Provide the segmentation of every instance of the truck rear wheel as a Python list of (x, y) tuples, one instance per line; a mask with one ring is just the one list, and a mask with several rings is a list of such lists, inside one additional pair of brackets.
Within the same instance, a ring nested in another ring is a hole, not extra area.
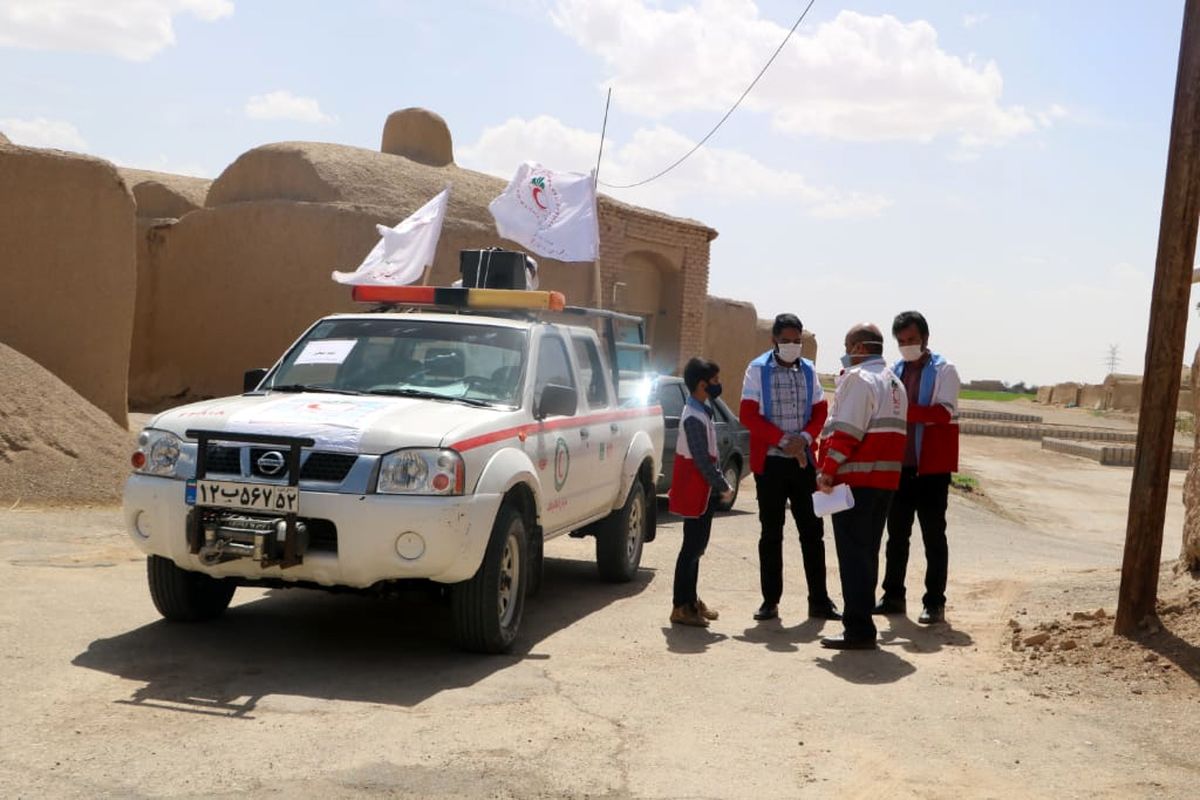
[(483, 562), (473, 577), (452, 587), (451, 606), (456, 640), (463, 649), (483, 653), (503, 653), (510, 649), (519, 631), (530, 569), (529, 559), (528, 526), (522, 514), (510, 504), (501, 505), (491, 534)]
[(599, 573), (604, 580), (612, 582), (629, 582), (634, 578), (639, 567), (649, 518), (645, 488), (640, 480), (635, 479), (624, 506), (605, 519), (596, 532), (596, 556)]
[(229, 606), (237, 585), (231, 580), (212, 578), (206, 574), (180, 569), (171, 560), (151, 554), (147, 561), (147, 574), (149, 589), (154, 605), (162, 616), (169, 621), (190, 622), (208, 621), (219, 617)]

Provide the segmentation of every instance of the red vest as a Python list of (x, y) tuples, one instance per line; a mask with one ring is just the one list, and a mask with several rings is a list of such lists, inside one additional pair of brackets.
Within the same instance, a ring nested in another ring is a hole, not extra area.
[(681, 517), (701, 517), (707, 509), (712, 489), (697, 467), (687, 441), (684, 425), (687, 419), (696, 418), (702, 421), (706, 428), (708, 440), (708, 454), (698, 454), (699, 458), (708, 457), (713, 463), (717, 462), (719, 454), (713, 421), (705, 412), (697, 410), (689, 401), (680, 419), (672, 478), (669, 494), (669, 511)]

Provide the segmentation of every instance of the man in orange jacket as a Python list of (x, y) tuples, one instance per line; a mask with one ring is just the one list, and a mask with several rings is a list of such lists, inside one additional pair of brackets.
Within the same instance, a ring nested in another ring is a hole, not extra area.
[(759, 621), (776, 619), (783, 588), (782, 540), (788, 503), (798, 529), (808, 589), (808, 616), (834, 620), (841, 618), (828, 595), (822, 521), (813, 514), (812, 498), (816, 480), (814, 442), (819, 436), (827, 415), (827, 404), (812, 361), (802, 358), (802, 322), (793, 314), (781, 314), (775, 319), (772, 331), (774, 348), (752, 361), (745, 373), (739, 417), (750, 433), (750, 467), (755, 476), (761, 530), (759, 544), (760, 579), (763, 602), (753, 617)]
[(906, 439), (907, 396), (903, 385), (882, 359), (884, 337), (877, 326), (861, 323), (850, 330), (845, 337), (844, 371), (837, 388), (833, 412), (822, 447), (824, 454), (816, 486), (828, 494), (837, 483), (847, 484), (853, 496), (853, 506), (832, 516), (842, 586), (844, 634), (822, 638), (821, 645), (833, 649), (875, 649), (877, 632), (872, 616), (875, 589), (878, 579), (878, 554), (891, 497), (899, 484)]

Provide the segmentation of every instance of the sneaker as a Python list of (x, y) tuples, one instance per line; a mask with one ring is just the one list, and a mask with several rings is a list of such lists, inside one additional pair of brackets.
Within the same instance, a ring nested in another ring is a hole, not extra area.
[(709, 627), (709, 621), (704, 618), (693, 604), (688, 604), (674, 607), (670, 616), (670, 623), (698, 627)]
[(719, 612), (708, 607), (706, 605), (702, 600), (697, 599), (695, 605), (697, 612), (705, 619), (712, 621), (719, 619)]

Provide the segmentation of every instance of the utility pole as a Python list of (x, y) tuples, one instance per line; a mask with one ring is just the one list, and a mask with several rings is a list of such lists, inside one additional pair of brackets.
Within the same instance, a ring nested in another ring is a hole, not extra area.
[(1115, 373), (1116, 369), (1120, 362), (1119, 350), (1119, 346), (1115, 344), (1111, 344), (1108, 349), (1108, 354), (1104, 360), (1107, 367), (1107, 374), (1111, 375)]
[(1114, 631), (1121, 635), (1133, 635), (1142, 619), (1155, 613), (1177, 400), (1179, 392), (1200, 211), (1200, 0), (1186, 0), (1184, 13), (1149, 324), (1134, 470), (1132, 478), (1120, 589)]

